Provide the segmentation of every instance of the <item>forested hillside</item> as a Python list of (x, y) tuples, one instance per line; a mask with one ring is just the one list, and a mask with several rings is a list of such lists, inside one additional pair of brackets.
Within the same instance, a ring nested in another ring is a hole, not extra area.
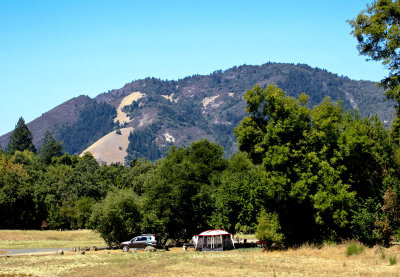
[[(103, 101), (114, 102), (122, 96), (134, 91), (140, 91), (147, 96), (125, 108), (133, 120), (131, 125), (138, 128), (137, 133), (130, 137), (131, 144), (128, 149), (128, 159), (144, 156), (153, 159), (162, 155), (172, 145), (187, 145), (194, 141), (205, 138), (218, 142), (224, 149), (226, 156), (230, 156), (237, 151), (236, 139), (233, 133), (234, 128), (246, 114), (243, 94), (257, 83), (264, 89), (268, 84), (276, 84), (287, 92), (291, 96), (296, 96), (303, 91), (309, 95), (309, 107), (319, 104), (325, 96), (329, 96), (335, 101), (341, 99), (345, 109), (359, 109), (361, 116), (369, 116), (377, 114), (389, 127), (392, 119), (393, 109), (393, 102), (384, 101), (383, 91), (377, 88), (376, 83), (364, 81), (355, 81), (332, 74), (324, 70), (312, 68), (306, 65), (300, 65), (268, 63), (260, 66), (250, 66), (246, 65), (229, 69), (225, 71), (218, 71), (206, 76), (197, 75), (174, 81), (163, 81), (152, 78), (136, 81), (126, 85), (121, 89), (100, 95), (95, 99)], [(145, 151), (141, 152), (139, 145), (143, 145)], [(173, 141), (167, 137), (173, 136)], [(148, 133), (151, 127), (152, 133)]]
[[(319, 104), (326, 95), (335, 101), (341, 99), (344, 109), (358, 109), (362, 117), (376, 115), (389, 127), (392, 120), (394, 102), (384, 100), (383, 91), (377, 88), (376, 83), (365, 81), (356, 81), (305, 65), (267, 63), (259, 66), (244, 65), (223, 71), (219, 70), (209, 75), (196, 75), (173, 81), (148, 78), (127, 83), (123, 88), (100, 94), (94, 99), (83, 97), (84, 101), (79, 102), (75, 101), (61, 105), (52, 110), (55, 115), (61, 107), (64, 112), (66, 108), (74, 111), (69, 119), (65, 111), (63, 121), (53, 117), (49, 117), (47, 113), (28, 125), (34, 135), (34, 143), (39, 146), (44, 134), (47, 129), (53, 132), (56, 138), (64, 142), (65, 150), (71, 154), (78, 154), (107, 133), (122, 127), (134, 127), (134, 131), (129, 138), (130, 142), (127, 151), (126, 163), (134, 158), (147, 157), (153, 161), (163, 156), (171, 145), (186, 146), (195, 141), (206, 138), (223, 146), (226, 158), (230, 156), (238, 150), (233, 130), (246, 114), (243, 94), (257, 84), (263, 89), (269, 84), (276, 84), (293, 97), (305, 91), (309, 96), (308, 108)], [(124, 106), (122, 110), (129, 117), (129, 121), (122, 124), (113, 123), (113, 118), (123, 98), (134, 92), (140, 92), (143, 97)], [(0, 144), (4, 147), (8, 144), (9, 134), (0, 137)], [(46, 130), (42, 126), (47, 126)]]
[(113, 120), (116, 114), (115, 108), (104, 102), (97, 102), (94, 100), (90, 99), (83, 108), (78, 117), (76, 122), (72, 124), (67, 124), (57, 125), (54, 127), (55, 137), (63, 141), (66, 152), (75, 154), (81, 152), (95, 141), (113, 130), (114, 125)]

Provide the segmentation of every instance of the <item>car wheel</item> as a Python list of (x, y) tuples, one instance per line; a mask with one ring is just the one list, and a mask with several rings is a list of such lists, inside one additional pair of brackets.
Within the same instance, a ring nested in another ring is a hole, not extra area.
[(125, 245), (124, 245), (122, 249), (124, 253), (125, 252), (128, 252), (129, 250), (129, 246)]

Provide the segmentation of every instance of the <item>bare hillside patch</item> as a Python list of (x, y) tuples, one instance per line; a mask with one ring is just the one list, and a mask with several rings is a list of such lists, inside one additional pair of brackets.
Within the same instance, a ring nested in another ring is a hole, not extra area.
[(122, 111), (123, 107), (130, 105), (134, 102), (132, 101), (137, 101), (145, 95), (140, 92), (134, 92), (123, 98), (119, 105), (117, 109), (117, 116), (114, 120), (114, 122), (115, 124), (118, 120), (120, 125), (123, 125), (124, 123), (128, 123), (132, 121), (125, 112)]
[(108, 134), (97, 141), (81, 153), (81, 157), (85, 152), (89, 152), (101, 163), (105, 163), (109, 164), (114, 163), (119, 163), (124, 164), (124, 159), (127, 154), (126, 150), (127, 150), (129, 143), (129, 135), (134, 129), (133, 127), (129, 127), (120, 129), (120, 134), (118, 134), (116, 130)]

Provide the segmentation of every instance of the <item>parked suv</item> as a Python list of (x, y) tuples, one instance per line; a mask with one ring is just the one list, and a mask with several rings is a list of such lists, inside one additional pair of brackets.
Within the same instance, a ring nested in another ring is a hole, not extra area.
[(154, 234), (143, 234), (135, 237), (131, 239), (131, 240), (120, 243), (120, 248), (125, 252), (126, 252), (131, 248), (144, 248), (148, 246), (159, 247), (160, 245), (159, 241), (156, 238)]

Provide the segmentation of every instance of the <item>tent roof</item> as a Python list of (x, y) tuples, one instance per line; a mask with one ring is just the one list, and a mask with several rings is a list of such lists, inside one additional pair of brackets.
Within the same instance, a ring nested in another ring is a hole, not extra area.
[(210, 236), (227, 235), (231, 235), (230, 233), (224, 230), (208, 230), (206, 231), (205, 231), (199, 234), (198, 236)]

